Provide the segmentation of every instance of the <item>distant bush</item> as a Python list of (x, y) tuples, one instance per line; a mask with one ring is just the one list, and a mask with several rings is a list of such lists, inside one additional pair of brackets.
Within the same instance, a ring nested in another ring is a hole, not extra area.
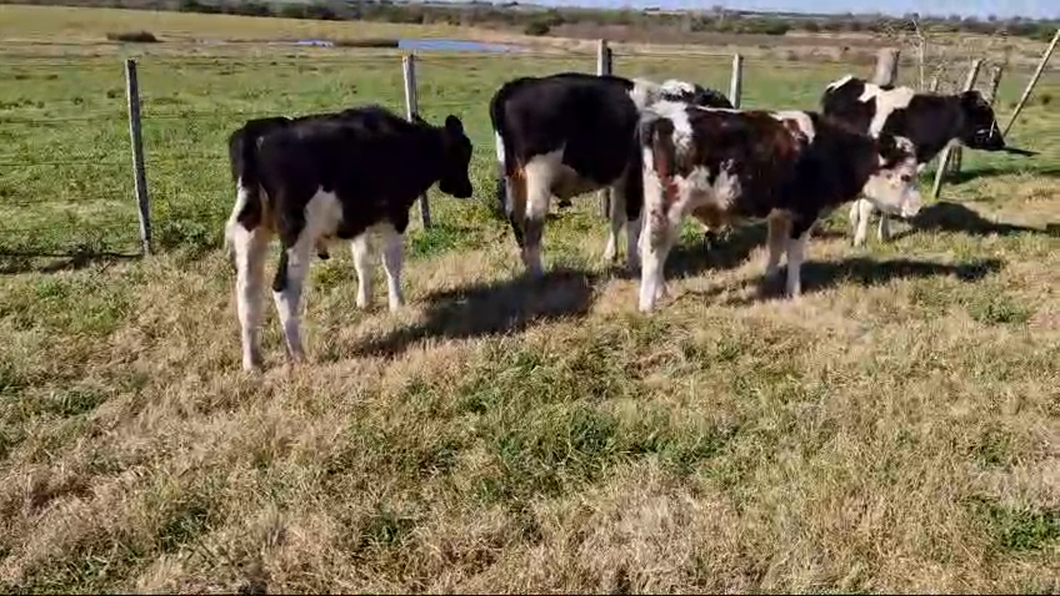
[(366, 38), (364, 39), (340, 39), (332, 41), (336, 47), (350, 47), (373, 48), (397, 48), (400, 42), (396, 39)]
[(272, 16), (273, 14), (269, 4), (263, 2), (251, 1), (237, 2), (231, 4), (227, 4), (222, 7), (222, 13), (246, 16)]
[(221, 11), (220, 7), (215, 5), (205, 4), (196, 0), (181, 0), (179, 7), (180, 12), (192, 12), (210, 14), (219, 14)]
[(151, 32), (145, 31), (140, 31), (136, 32), (107, 33), (106, 38), (111, 41), (115, 41), (139, 43), (156, 43), (160, 41)]
[(748, 20), (753, 23), (758, 20), (757, 25), (752, 26), (748, 32), (753, 33), (763, 33), (769, 35), (785, 35), (791, 29), (791, 25), (787, 22), (777, 19), (762, 19)]
[(526, 25), (523, 32), (527, 35), (536, 36), (542, 36), (546, 35), (550, 32), (551, 28), (549, 24), (543, 20), (535, 20)]
[(1035, 40), (1045, 42), (1049, 42), (1055, 34), (1056, 29), (1059, 24), (1057, 23), (1041, 23), (1038, 27), (1036, 32), (1030, 34), (1030, 37)]
[(334, 10), (325, 4), (315, 3), (310, 4), (294, 3), (289, 3), (282, 6), (279, 10), (278, 16), (289, 18), (321, 20), (339, 20), (339, 17)]
[(1047, 93), (1043, 93), (1040, 97), (1040, 101), (1041, 105), (1046, 106), (1050, 104), (1053, 98), (1051, 94)]

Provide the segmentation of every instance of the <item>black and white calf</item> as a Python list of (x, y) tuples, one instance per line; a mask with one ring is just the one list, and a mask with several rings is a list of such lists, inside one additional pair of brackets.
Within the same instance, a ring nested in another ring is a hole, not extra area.
[(403, 304), (400, 278), (404, 232), (408, 224), (410, 207), (421, 194), (438, 181), (441, 192), (460, 198), (470, 197), (473, 189), (467, 173), (472, 147), (457, 116), (449, 115), (443, 126), (433, 126), (419, 118), (412, 123), (376, 105), (298, 118), (272, 118), (249, 121), (230, 136), (229, 145), (232, 173), (237, 185), (237, 199), (226, 228), (226, 244), (234, 251), (237, 270), (237, 295), (244, 369), (261, 366), (258, 338), (265, 257), (271, 237), (278, 235), (282, 250), (272, 287), (289, 357), (296, 361), (305, 358), (299, 331), (300, 301), (313, 248), (324, 257), (327, 243), (336, 239), (351, 240), (354, 263), (358, 278), (357, 306), (366, 307), (371, 301), (369, 232), (381, 232), (385, 239), (382, 259), (388, 282), (389, 308), (394, 310)]
[[(907, 137), (915, 145), (919, 171), (948, 145), (959, 144), (972, 149), (996, 151), (1005, 149), (1005, 144), (993, 110), (978, 91), (947, 95), (915, 92), (911, 87), (881, 87), (850, 75), (829, 84), (821, 99), (822, 112), (826, 115), (849, 123), (859, 130), (874, 136), (884, 133)], [(866, 240), (868, 221), (874, 211), (871, 201), (860, 199), (851, 204), (850, 219), (855, 229), (854, 244), (861, 245)], [(883, 213), (879, 225), (879, 237), (884, 240), (890, 237), (888, 215)]]
[(636, 269), (640, 211), (643, 203), (640, 176), (639, 152), (636, 148), (635, 133), (640, 110), (660, 99), (677, 99), (695, 104), (731, 107), (731, 103), (721, 93), (675, 79), (658, 84), (645, 80), (577, 73), (562, 73), (548, 76), (517, 78), (502, 85), (490, 100), (490, 116), (495, 133), (498, 167), (498, 200), (505, 210), (528, 272), (535, 277), (543, 272), (540, 248), (545, 218), (552, 195), (562, 201), (610, 186), (612, 193), (610, 212), (611, 227), (604, 258), (613, 262), (617, 256), (617, 236), (627, 222), (627, 260), (630, 267)]
[(663, 272), (664, 262), (677, 237), (680, 220), (689, 213), (711, 228), (755, 219), (769, 221), (767, 276), (777, 275), (782, 252), (787, 252), (787, 294), (793, 297), (801, 293), (800, 269), (813, 223), (833, 209), (863, 193), (884, 211), (910, 216), (917, 214), (922, 201), (915, 187), (916, 159), (911, 141), (884, 133), (877, 139), (812, 112), (736, 111), (704, 108), (677, 102), (659, 102), (646, 110), (640, 124), (640, 142), (643, 153), (645, 225), (640, 241), (642, 263), (639, 303), (640, 311), (652, 311), (657, 300), (666, 293)]

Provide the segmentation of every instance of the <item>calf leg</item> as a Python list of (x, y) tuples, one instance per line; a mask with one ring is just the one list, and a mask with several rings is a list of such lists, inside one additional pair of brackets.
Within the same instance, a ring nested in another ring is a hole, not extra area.
[(384, 267), (388, 284), (388, 298), (389, 308), (392, 312), (403, 306), (404, 300), (401, 290), (401, 274), (403, 255), (403, 235), (390, 225), (385, 227), (385, 245), (383, 255)]
[(627, 244), (627, 266), (630, 272), (634, 272), (641, 267), (640, 250), (640, 242), (642, 219), (639, 212), (634, 216), (630, 214), (630, 210), (627, 208), (626, 234)]
[(327, 260), (330, 258), (329, 249), (327, 241), (323, 237), (316, 242), (315, 249), (319, 258), (322, 260)]
[(872, 203), (866, 199), (860, 198), (854, 201), (854, 204), (851, 209), (851, 218), (855, 228), (855, 234), (853, 242), (854, 246), (863, 246), (866, 240), (868, 227), (868, 223), (874, 210)]
[(526, 208), (526, 183), (525, 174), (522, 169), (517, 169), (512, 176), (505, 176), (506, 194), (506, 203), (504, 208), (518, 248), (522, 257), (525, 249), (525, 228), (524, 224)]
[(310, 230), (305, 229), (298, 237), (293, 246), (285, 246), (273, 285), (274, 298), (289, 357), (296, 362), (304, 360), (304, 352), (300, 335), (301, 302), (305, 280), (314, 243)]
[(773, 214), (768, 219), (768, 257), (766, 269), (766, 278), (773, 279), (779, 272), (779, 268), (781, 257), (786, 248), (790, 232), (791, 224), (790, 218), (785, 214)]
[(252, 230), (247, 230), (242, 224), (236, 223), (230, 227), (230, 236), (235, 258), (237, 278), (236, 285), (238, 319), (241, 327), (242, 364), (244, 371), (262, 367), (262, 362), (259, 345), (259, 327), (262, 313), (261, 294), (263, 289), (265, 260), (270, 234), (260, 226)]
[(524, 235), (524, 244), (522, 248), (522, 259), (529, 275), (534, 278), (539, 278), (543, 273), (543, 267), (541, 253), (541, 245), (545, 220), (549, 207), (551, 196), (552, 164), (541, 158), (535, 158), (524, 168), (526, 197), (525, 210), (525, 218), (523, 223)]
[(650, 206), (644, 216), (645, 227), (639, 239), (641, 262), (641, 281), (639, 293), (639, 309), (643, 312), (651, 311), (659, 299), (666, 295), (664, 272), (665, 261), (677, 238), (677, 230), (681, 214), (675, 209), (667, 209), (665, 205), (657, 204)]
[(365, 230), (351, 241), (351, 250), (354, 266), (358, 279), (358, 286), (356, 300), (357, 308), (367, 309), (371, 306), (372, 298), (371, 244), (369, 237), (369, 231)]
[(789, 236), (787, 242), (787, 279), (786, 290), (789, 297), (796, 298), (801, 295), (801, 266), (804, 261), (806, 248), (811, 231), (809, 228), (801, 231), (793, 228), (793, 233), (799, 234), (796, 236)]
[(891, 237), (891, 234), (888, 215), (885, 213), (881, 213), (878, 230), (878, 236), (881, 241), (889, 241)]
[(642, 198), (630, 187), (629, 172), (610, 187), (611, 197), (609, 214), (610, 218), (610, 226), (609, 235), (605, 251), (605, 260), (614, 265), (617, 261), (617, 249), (618, 237), (624, 226), (626, 230), (626, 267), (631, 272), (635, 272), (640, 266), (639, 240), (641, 228), (641, 222)]
[(611, 200), (609, 206), (609, 213), (610, 225), (608, 237), (604, 252), (604, 258), (608, 263), (613, 264), (617, 261), (618, 252), (617, 245), (617, 239), (625, 222), (625, 202), (621, 196), (621, 191), (617, 184), (610, 187)]

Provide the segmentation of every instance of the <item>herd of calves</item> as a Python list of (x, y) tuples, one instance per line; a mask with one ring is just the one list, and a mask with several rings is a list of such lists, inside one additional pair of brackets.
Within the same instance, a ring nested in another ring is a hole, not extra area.
[[(767, 276), (778, 274), (782, 252), (787, 254), (786, 291), (790, 297), (800, 294), (800, 269), (813, 224), (843, 203), (853, 202), (850, 212), (857, 244), (864, 242), (870, 214), (881, 210), (880, 237), (887, 239), (887, 216), (914, 217), (922, 205), (915, 174), (949, 143), (990, 151), (1006, 149), (992, 109), (977, 91), (948, 95), (917, 93), (906, 87), (880, 87), (850, 76), (829, 84), (821, 98), (821, 111), (736, 110), (723, 94), (691, 83), (565, 73), (521, 78), (503, 84), (488, 106), (496, 140), (498, 202), (505, 212), (528, 275), (542, 275), (541, 241), (551, 197), (565, 203), (574, 196), (610, 188), (610, 232), (603, 255), (611, 262), (617, 258), (619, 232), (626, 230), (626, 264), (632, 272), (640, 268), (639, 309), (647, 313), (666, 292), (662, 269), (684, 216), (693, 215), (707, 230), (747, 221), (768, 221)], [(367, 307), (372, 298), (369, 235), (380, 234), (390, 310), (402, 306), (401, 271), (404, 234), (413, 202), (436, 182), (441, 192), (463, 200), (474, 194), (468, 171), (473, 148), (460, 119), (450, 114), (440, 126), (415, 117), (412, 122), (374, 104), (334, 113), (250, 120), (231, 135), (228, 146), (238, 195), (226, 231), (226, 246), (234, 254), (243, 367), (249, 370), (262, 366), (258, 335), (265, 259), (271, 239), (277, 234), (282, 248), (272, 288), (289, 358), (295, 361), (305, 358), (299, 330), (300, 303), (311, 257), (328, 258), (328, 244), (336, 239), (350, 240), (358, 280), (357, 306)]]

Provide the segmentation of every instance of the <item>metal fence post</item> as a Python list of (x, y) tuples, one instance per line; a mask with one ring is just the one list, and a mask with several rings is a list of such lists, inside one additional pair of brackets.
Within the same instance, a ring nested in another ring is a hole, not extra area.
[[(406, 103), (407, 119), (412, 122), (418, 113), (417, 88), (415, 74), (415, 59), (414, 55), (410, 54), (403, 57), (403, 74)], [(430, 209), (427, 194), (425, 193), (419, 198), (422, 224), (425, 229), (429, 229), (432, 227)]]
[(733, 55), (731, 78), (730, 82), (729, 97), (730, 101), (736, 109), (740, 109), (742, 102), (742, 76), (743, 56), (738, 53)]
[(147, 187), (143, 151), (140, 105), (136, 64), (134, 59), (128, 58), (125, 62), (125, 70), (129, 126), (134, 174), (134, 185), (138, 208), (140, 238), (143, 255), (152, 254), (152, 241), (150, 208)]

